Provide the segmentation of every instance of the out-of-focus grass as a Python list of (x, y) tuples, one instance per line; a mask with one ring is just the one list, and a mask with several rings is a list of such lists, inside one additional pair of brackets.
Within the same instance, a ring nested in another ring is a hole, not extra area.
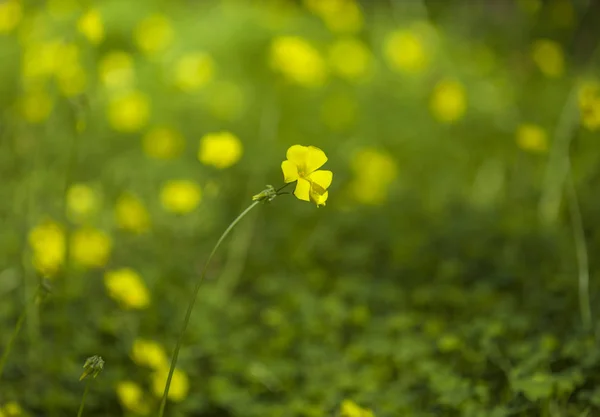
[[(0, 217), (3, 225), (0, 237), (0, 347), (4, 349), (23, 308), (28, 316), (0, 380), (0, 416), (75, 414), (84, 386), (78, 380), (84, 359), (97, 353), (107, 361), (87, 397), (84, 415), (150, 415), (156, 413), (170, 356), (194, 281), (218, 235), (266, 184), (282, 185), (281, 162), (291, 144), (316, 145), (327, 153), (334, 180), (324, 209), (283, 196), (250, 215), (240, 224), (215, 259), (193, 315), (170, 393), (170, 415), (433, 416), (590, 416), (600, 413), (596, 327), (597, 275), (593, 254), (600, 247), (595, 219), (599, 170), (600, 86), (593, 52), (578, 60), (580, 43), (574, 43), (589, 6), (567, 0), (432, 4), (413, 1), (382, 3), (349, 0), (168, 2), (112, 0), (99, 2), (6, 0), (0, 3)], [(583, 325), (578, 281), (589, 267), (592, 330)], [(573, 244), (572, 200), (577, 197), (583, 226)], [(29, 304), (42, 277), (53, 289), (43, 302)], [(577, 262), (575, 248), (590, 253), (590, 263)], [(575, 194), (562, 192), (572, 178)]]

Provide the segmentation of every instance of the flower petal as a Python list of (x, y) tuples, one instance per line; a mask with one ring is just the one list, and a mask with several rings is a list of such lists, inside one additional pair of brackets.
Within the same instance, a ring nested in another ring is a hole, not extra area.
[(295, 189), (294, 194), (298, 199), (305, 201), (310, 201), (310, 182), (307, 180), (302, 178), (298, 178), (297, 184)]
[(312, 146), (308, 146), (307, 151), (305, 158), (305, 176), (315, 171), (327, 162), (328, 158), (322, 150), (316, 147)]
[(305, 167), (308, 151), (308, 147), (300, 145), (292, 145), (287, 151), (286, 156), (287, 160), (293, 162), (301, 171)]
[(319, 186), (324, 190), (328, 189), (332, 182), (333, 174), (330, 170), (318, 170), (309, 175), (309, 179), (315, 184)]
[(298, 168), (296, 164), (291, 161), (287, 160), (282, 162), (281, 167), (283, 172), (284, 178), (284, 182), (286, 183), (290, 183), (296, 181), (298, 178)]
[(322, 194), (316, 203), (317, 203), (317, 207), (321, 206), (325, 206), (328, 198), (328, 191), (327, 191), (323, 194)]

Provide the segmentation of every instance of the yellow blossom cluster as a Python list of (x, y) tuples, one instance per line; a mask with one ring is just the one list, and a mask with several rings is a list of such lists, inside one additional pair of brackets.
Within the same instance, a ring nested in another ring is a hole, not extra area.
[[(151, 371), (150, 384), (152, 393), (158, 400), (162, 397), (169, 369), (169, 361), (166, 353), (164, 349), (160, 344), (153, 340), (139, 338), (134, 341), (131, 351), (131, 357), (135, 363), (139, 366), (147, 368)], [(150, 406), (150, 401), (141, 385), (131, 380), (122, 380), (117, 384), (116, 389), (117, 395), (121, 404), (125, 409), (137, 414), (146, 415), (151, 411)], [(168, 397), (172, 401), (177, 402), (181, 402), (188, 396), (189, 390), (189, 379), (187, 375), (183, 370), (176, 368), (172, 379)]]
[(362, 204), (371, 205), (381, 205), (387, 200), (388, 194), (391, 187), (398, 174), (397, 164), (393, 157), (389, 153), (382, 150), (369, 147), (361, 149), (355, 154), (351, 162), (351, 167), (354, 173), (354, 177), (350, 184), (350, 190), (351, 194), (356, 201)]
[(594, 131), (600, 129), (600, 83), (596, 80), (589, 80), (581, 84), (578, 93), (578, 100), (581, 118), (581, 124), (589, 130)]

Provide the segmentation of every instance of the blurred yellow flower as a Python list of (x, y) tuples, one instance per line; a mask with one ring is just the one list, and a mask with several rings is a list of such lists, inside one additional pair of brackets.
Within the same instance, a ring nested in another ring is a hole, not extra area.
[(52, 99), (44, 89), (37, 88), (39, 89), (33, 89), (25, 92), (21, 98), (20, 107), (21, 113), (24, 119), (29, 122), (35, 124), (43, 122), (49, 117), (54, 105)]
[(581, 122), (583, 126), (589, 130), (594, 131), (600, 129), (600, 84), (597, 80), (585, 81), (579, 88), (578, 95), (578, 100), (581, 117)]
[(106, 272), (104, 276), (104, 282), (109, 295), (118, 302), (125, 308), (130, 309), (143, 309), (149, 306), (150, 302), (150, 294), (142, 278), (137, 272), (130, 268), (123, 268)]
[(434, 89), (430, 101), (430, 109), (434, 117), (439, 121), (445, 123), (452, 123), (460, 119), (464, 116), (467, 106), (467, 100), (465, 90), (462, 84), (456, 80), (446, 79), (439, 82)]
[[(189, 390), (189, 380), (187, 374), (183, 371), (176, 368), (173, 374), (169, 391), (168, 398), (172, 401), (177, 402), (181, 402), (187, 397)], [(162, 397), (167, 379), (169, 370), (167, 366), (167, 368), (160, 369), (154, 372), (153, 377), (153, 384), (152, 384), (154, 393), (158, 398)]]
[(546, 131), (540, 126), (532, 124), (522, 124), (517, 129), (516, 136), (516, 140), (519, 147), (524, 150), (536, 153), (545, 152), (548, 148), (548, 140)]
[(169, 369), (169, 361), (164, 349), (160, 344), (152, 340), (140, 339), (139, 338), (134, 341), (132, 348), (132, 358), (137, 365), (149, 367), (154, 370)]
[(226, 121), (230, 121), (238, 118), (245, 108), (245, 97), (243, 92), (239, 86), (232, 82), (220, 81), (211, 84), (206, 104), (211, 114), (217, 118)]
[(310, 201), (316, 203), (317, 207), (321, 206), (325, 206), (328, 198), (328, 189), (332, 181), (333, 173), (328, 170), (319, 170), (320, 167), (326, 163), (328, 159), (323, 151), (317, 147), (311, 146), (293, 145), (287, 151), (286, 156), (287, 160), (283, 161), (281, 165), (285, 183), (297, 182), (294, 193), (297, 198), (304, 201)]
[(116, 131), (128, 133), (136, 132), (143, 128), (147, 123), (150, 115), (150, 99), (144, 94), (137, 91), (132, 91), (115, 97), (110, 101), (108, 109), (108, 119), (110, 124)]
[(53, 74), (56, 66), (56, 58), (59, 54), (59, 50), (62, 42), (54, 40), (48, 40), (43, 42), (29, 42), (24, 44), (21, 60), (21, 72), (22, 78), (26, 81), (36, 81), (43, 80), (47, 77)]
[(172, 43), (174, 36), (173, 28), (169, 19), (163, 15), (155, 14), (144, 19), (136, 26), (134, 34), (134, 39), (139, 49), (148, 55), (155, 54), (164, 50)]
[(21, 3), (17, 0), (6, 0), (0, 4), (0, 33), (7, 33), (11, 31), (18, 25), (21, 20), (23, 13)]
[(405, 73), (412, 74), (420, 73), (428, 68), (431, 60), (432, 50), (432, 39), (434, 35), (434, 30), (426, 23), (417, 22), (408, 29), (397, 30), (388, 34), (384, 40), (383, 49), (384, 56), (392, 70)]
[(148, 157), (167, 160), (172, 159), (180, 155), (184, 148), (184, 139), (174, 130), (167, 127), (155, 127), (146, 133), (143, 138), (143, 148), (144, 152)]
[(291, 82), (307, 87), (317, 87), (324, 84), (326, 77), (326, 67), (320, 54), (314, 47), (301, 37), (293, 36), (279, 36), (272, 41), (270, 51), (270, 64), (273, 69), (281, 73)]
[(326, 126), (333, 131), (339, 132), (351, 126), (356, 119), (359, 113), (357, 100), (353, 95), (346, 93), (338, 93), (327, 96), (323, 102), (320, 111), (321, 119)]
[(187, 180), (173, 180), (166, 183), (162, 188), (160, 195), (161, 202), (164, 209), (170, 212), (181, 214), (185, 214), (190, 212), (197, 208), (202, 198), (202, 194), (200, 186), (195, 182)]
[(135, 196), (130, 194), (124, 194), (118, 198), (115, 208), (115, 217), (117, 225), (121, 229), (136, 233), (145, 233), (150, 227), (150, 216), (147, 210), (141, 200)]
[(357, 3), (353, 0), (304, 0), (304, 4), (311, 12), (320, 17), (331, 32), (338, 33), (358, 33), (363, 27), (364, 21), (362, 13)]
[(110, 237), (103, 231), (89, 227), (90, 228), (80, 228), (73, 233), (70, 239), (70, 253), (74, 262), (82, 266), (89, 267), (101, 267), (105, 265), (109, 258), (112, 247), (112, 243)]
[(201, 163), (215, 167), (219, 169), (225, 169), (237, 163), (241, 157), (243, 152), (243, 147), (239, 138), (230, 132), (224, 131), (205, 134), (200, 140), (200, 144), (198, 154), (198, 158)]
[(102, 57), (98, 65), (100, 79), (104, 86), (114, 89), (126, 89), (132, 86), (135, 76), (133, 65), (133, 59), (130, 54), (122, 51), (111, 51)]
[(351, 81), (362, 80), (369, 74), (371, 56), (368, 47), (360, 40), (353, 38), (344, 38), (336, 41), (329, 49), (329, 63), (334, 73), (343, 78)]
[(368, 147), (360, 150), (355, 154), (351, 162), (351, 166), (354, 173), (354, 178), (350, 185), (350, 190), (355, 200), (362, 204), (371, 205), (380, 205), (386, 201), (390, 187), (398, 175), (398, 171), (396, 162), (391, 155), (386, 152), (376, 149)]
[(9, 401), (2, 407), (0, 407), (0, 416), (3, 417), (19, 417), (24, 415), (24, 412), (20, 404), (15, 401)]
[(35, 269), (44, 276), (51, 277), (56, 274), (65, 261), (66, 249), (66, 237), (64, 228), (59, 224), (51, 220), (46, 220), (35, 227), (29, 232), (28, 240), (33, 253), (33, 264)]
[(215, 66), (213, 59), (208, 54), (200, 52), (196, 52), (185, 55), (178, 60), (175, 65), (175, 84), (180, 90), (188, 92), (197, 90), (207, 84), (214, 78)]
[(122, 406), (128, 411), (142, 415), (146, 415), (150, 412), (148, 401), (144, 398), (144, 394), (142, 388), (134, 382), (130, 381), (120, 381), (116, 387), (116, 392)]
[(342, 401), (340, 408), (340, 417), (375, 417), (372, 411), (368, 409), (363, 408), (356, 404), (354, 401), (346, 399), (346, 400)]
[(104, 38), (104, 28), (101, 15), (97, 10), (93, 9), (88, 11), (78, 20), (77, 25), (78, 31), (86, 37), (92, 44), (96, 45), (100, 43)]
[(67, 191), (66, 199), (67, 213), (71, 221), (80, 221), (88, 217), (95, 212), (98, 206), (98, 197), (92, 188), (84, 184), (73, 184)]
[(565, 66), (563, 50), (559, 43), (548, 39), (542, 39), (534, 42), (532, 46), (532, 59), (542, 73), (548, 77), (554, 78), (559, 77), (564, 73), (564, 66)]

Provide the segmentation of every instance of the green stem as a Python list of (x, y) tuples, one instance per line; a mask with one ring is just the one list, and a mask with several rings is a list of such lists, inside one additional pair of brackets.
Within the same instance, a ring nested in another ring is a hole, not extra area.
[(82, 416), (85, 403), (86, 399), (89, 389), (92, 378), (87, 378), (87, 380), (84, 391), (81, 401), (77, 416), (77, 417), (81, 417)]
[(158, 416), (163, 417), (165, 409), (171, 382), (178, 358), (185, 332), (189, 323), (194, 306), (202, 283), (203, 282), (209, 265), (213, 257), (221, 244), (238, 222), (244, 217), (256, 206), (261, 202), (255, 201), (238, 216), (227, 228), (223, 233), (213, 248), (204, 266), (198, 279), (188, 306), (181, 331), (180, 332), (175, 346), (163, 395)]
[(578, 270), (579, 305), (582, 322), (585, 330), (590, 330), (592, 326), (592, 318), (591, 305), (589, 291), (589, 266), (588, 253), (584, 229), (583, 221), (573, 178), (570, 170), (567, 177), (567, 198), (573, 233), (577, 260)]
[[(0, 377), (1, 377), (6, 363), (10, 354), (17, 337), (20, 332), (28, 312), (30, 305), (25, 305), (19, 317), (15, 326), (12, 334), (4, 351), (0, 360)], [(35, 302), (37, 295), (39, 292), (39, 286), (35, 296), (31, 298), (31, 303)]]

